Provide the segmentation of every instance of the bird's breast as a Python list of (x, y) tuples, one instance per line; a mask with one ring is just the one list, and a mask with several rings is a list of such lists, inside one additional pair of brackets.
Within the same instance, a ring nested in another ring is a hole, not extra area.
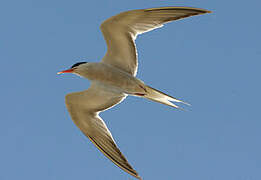
[(144, 89), (140, 87), (143, 85), (143, 82), (139, 80), (131, 75), (115, 67), (101, 63), (97, 63), (92, 67), (88, 68), (88, 76), (87, 78), (92, 81), (97, 81), (103, 84), (115, 87), (122, 91), (123, 92), (130, 94), (135, 93), (144, 93)]

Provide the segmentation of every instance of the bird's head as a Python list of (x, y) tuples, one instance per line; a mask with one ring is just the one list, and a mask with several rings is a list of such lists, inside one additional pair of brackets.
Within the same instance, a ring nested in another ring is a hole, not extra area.
[(83, 74), (82, 73), (82, 70), (83, 72), (86, 68), (87, 62), (80, 62), (76, 63), (69, 68), (69, 69), (62, 71), (58, 72), (57, 74), (69, 73), (73, 73), (79, 75)]

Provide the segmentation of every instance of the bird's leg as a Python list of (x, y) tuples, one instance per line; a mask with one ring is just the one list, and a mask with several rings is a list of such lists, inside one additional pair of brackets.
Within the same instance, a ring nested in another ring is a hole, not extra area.
[(144, 96), (146, 94), (138, 93), (134, 93), (134, 95), (139, 96)]
[(145, 95), (147, 92), (146, 88), (144, 86), (140, 85), (139, 86), (140, 88), (144, 90), (145, 93), (134, 93), (134, 95), (139, 96), (145, 96)]

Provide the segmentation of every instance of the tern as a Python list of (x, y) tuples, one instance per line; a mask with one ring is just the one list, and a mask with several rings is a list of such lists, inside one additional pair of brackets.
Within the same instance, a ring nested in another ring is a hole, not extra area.
[(180, 108), (172, 102), (182, 103), (186, 103), (149, 86), (139, 79), (135, 77), (137, 72), (138, 64), (137, 53), (135, 43), (137, 35), (162, 27), (166, 23), (188, 17), (201, 14), (210, 13), (210, 11), (198, 8), (184, 7), (162, 7), (156, 8), (133, 10), (127, 11), (111, 17), (103, 22), (100, 27), (107, 44), (107, 52), (100, 62), (79, 62), (75, 64), (69, 69), (57, 73), (59, 74), (66, 73), (72, 73), (88, 79), (92, 82), (88, 90), (67, 94), (65, 98), (65, 102), (71, 118), (78, 127), (102, 153), (120, 168), (136, 178), (142, 180), (138, 174), (132, 167), (119, 149), (105, 123), (99, 115), (100, 112), (107, 110), (124, 100), (128, 95), (141, 97), (167, 105), (176, 108)]

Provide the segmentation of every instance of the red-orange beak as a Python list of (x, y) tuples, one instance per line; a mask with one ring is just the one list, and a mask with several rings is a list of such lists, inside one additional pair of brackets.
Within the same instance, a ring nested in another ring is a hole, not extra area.
[(68, 70), (61, 71), (56, 74), (68, 73), (72, 73), (73, 71), (73, 69), (66, 69)]

